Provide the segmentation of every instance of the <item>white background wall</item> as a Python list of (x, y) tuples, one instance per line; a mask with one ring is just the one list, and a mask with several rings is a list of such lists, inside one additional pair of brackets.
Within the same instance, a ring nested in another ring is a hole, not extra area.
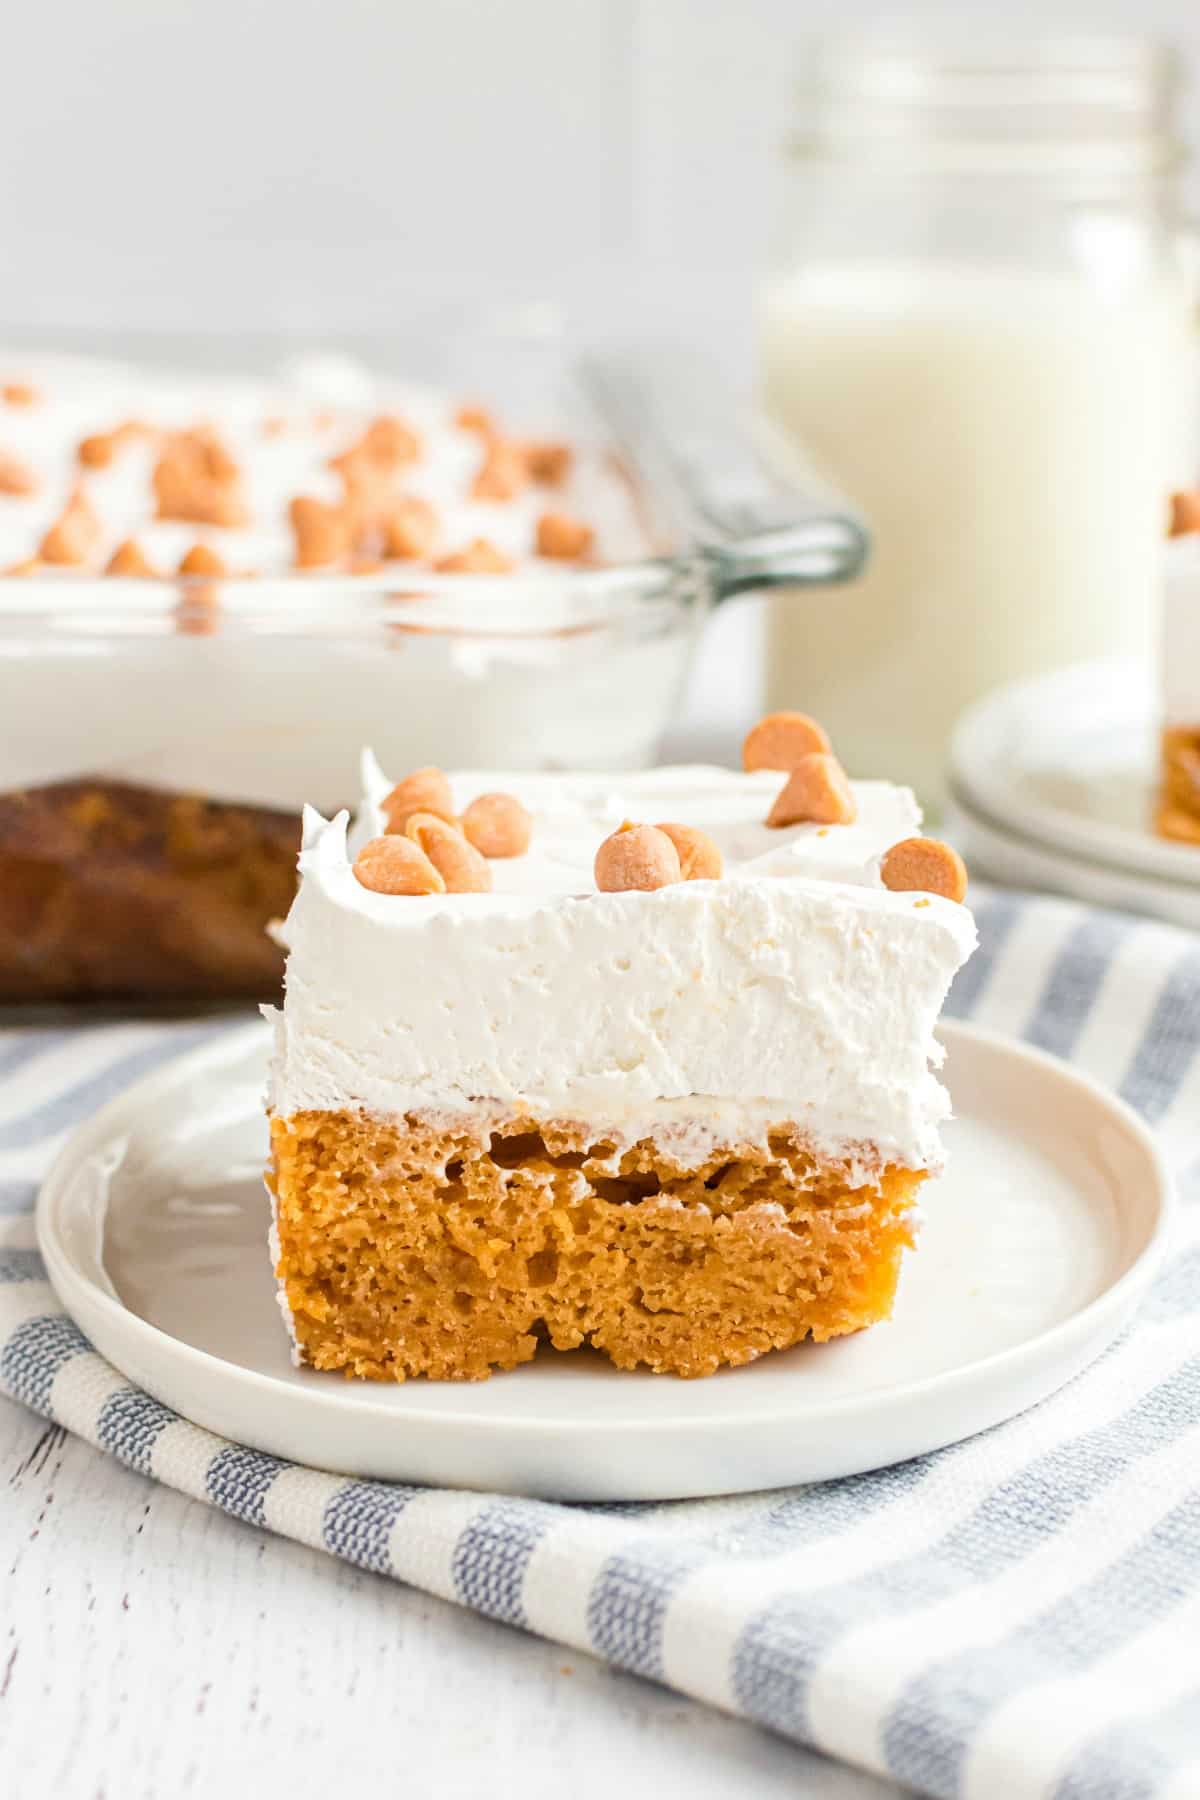
[[(6, 255), (0, 293), (0, 326), (127, 326), (189, 330), (258, 327), (301, 334), (385, 329), (457, 297), (479, 308), (549, 295), (567, 301), (583, 326), (651, 307), (681, 312), (697, 327), (739, 339), (751, 269), (760, 254), (799, 47), (806, 35), (878, 16), (877, 0), (188, 0), (39, 0), (11, 17), (0, 126)], [(1195, 0), (1063, 0), (1055, 16), (1078, 25), (1161, 32), (1188, 47), (1198, 82), (1186, 112), (1191, 138), (1200, 144), (1200, 7)], [(993, 15), (994, 0), (960, 0), (955, 14)]]

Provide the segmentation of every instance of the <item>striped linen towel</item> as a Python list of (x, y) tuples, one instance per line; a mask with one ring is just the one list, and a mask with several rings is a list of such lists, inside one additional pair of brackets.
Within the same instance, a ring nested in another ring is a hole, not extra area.
[[(141, 1471), (243, 1519), (610, 1661), (929, 1794), (983, 1800), (1129, 1800), (1200, 1797), (1200, 1207), (1189, 1207), (1171, 1257), (1132, 1332), (1057, 1397), (975, 1440), (882, 1472), (770, 1494), (673, 1505), (569, 1506), (331, 1476), (234, 1445), (195, 1428), (129, 1384), (91, 1350), (46, 1286), (28, 1219), (38, 1177), (72, 1125), (148, 1069), (222, 1025), (9, 1032), (0, 1045), (0, 1381), (14, 1397)], [(958, 980), (949, 1009), (1068, 1057), (1113, 1086), (1159, 1128), (1189, 1199), (1200, 1199), (1200, 940), (1182, 931), (1054, 901), (990, 892), (977, 905), (983, 946)]]

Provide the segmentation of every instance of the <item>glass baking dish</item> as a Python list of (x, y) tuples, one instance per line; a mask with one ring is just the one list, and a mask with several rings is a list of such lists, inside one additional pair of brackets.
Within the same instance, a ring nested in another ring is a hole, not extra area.
[[(0, 580), (0, 1003), (268, 998), (279, 980), (279, 954), (262, 927), (289, 904), (301, 804), (332, 810), (355, 802), (364, 744), (397, 776), (418, 765), (508, 769), (616, 769), (645, 765), (675, 714), (696, 637), (714, 606), (748, 586), (847, 579), (862, 561), (864, 535), (847, 507), (795, 472), (759, 476), (761, 463), (723, 422), (661, 391), (632, 356), (576, 361), (568, 430), (603, 444), (631, 497), (645, 553), (607, 567), (528, 567), (506, 575), (439, 574), (395, 564), (368, 576), (307, 573), (250, 581), (187, 577), (134, 580), (68, 572)], [(471, 392), (493, 395), (475, 368)]]

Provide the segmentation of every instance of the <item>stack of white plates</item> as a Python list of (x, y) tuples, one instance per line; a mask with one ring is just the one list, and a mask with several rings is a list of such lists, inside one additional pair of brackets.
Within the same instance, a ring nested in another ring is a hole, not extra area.
[(949, 831), (976, 874), (1007, 885), (1039, 889), (1154, 916), (1200, 929), (1200, 847), (1163, 840), (1152, 831), (1158, 752), (1157, 701), (1149, 678), (1119, 665), (1103, 663), (1076, 667), (1008, 686), (971, 708), (960, 721), (951, 746)]

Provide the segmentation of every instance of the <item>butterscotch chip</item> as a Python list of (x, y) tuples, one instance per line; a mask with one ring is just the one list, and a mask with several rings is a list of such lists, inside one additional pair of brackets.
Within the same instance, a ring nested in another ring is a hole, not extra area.
[(451, 786), (447, 776), (439, 767), (427, 766), (414, 771), (394, 786), (382, 803), (388, 833), (401, 833), (405, 830), (408, 818), (417, 813), (432, 814), (452, 824), (456, 822)]
[(418, 460), (423, 448), (419, 436), (397, 416), (387, 415), (375, 419), (367, 429), (361, 442), (363, 451), (374, 461), (391, 466)]
[(766, 821), (769, 827), (781, 828), (801, 823), (851, 824), (857, 816), (857, 806), (848, 778), (835, 757), (829, 753), (815, 752), (802, 756), (795, 765), (772, 807)]
[(0, 451), (0, 494), (16, 497), (30, 496), (36, 492), (39, 484), (33, 471), (27, 464), (17, 457)]
[(356, 552), (350, 557), (347, 567), (350, 574), (363, 576), (381, 572), (384, 566), (382, 559), (367, 552)]
[(488, 439), (498, 436), (498, 428), (492, 415), (481, 406), (468, 404), (461, 407), (455, 415), (454, 422), (459, 429), (472, 432)]
[(320, 567), (338, 561), (350, 546), (346, 519), (342, 510), (315, 497), (301, 495), (293, 498), (289, 506), (289, 516), (295, 540), (295, 561), (297, 567)]
[(285, 417), (278, 415), (272, 415), (263, 420), (261, 430), (263, 436), (269, 438), (275, 438), (285, 435), (289, 429), (289, 421)]
[(227, 565), (217, 551), (207, 544), (198, 542), (189, 549), (180, 561), (177, 572), (184, 576), (199, 576), (213, 578), (225, 577), (228, 573)]
[(157, 578), (160, 573), (149, 561), (136, 538), (127, 538), (118, 545), (108, 561), (105, 571), (107, 575), (143, 578)]
[(695, 827), (677, 823), (658, 823), (656, 829), (667, 836), (675, 846), (680, 865), (681, 877), (684, 881), (720, 879), (723, 871), (723, 860), (719, 848), (707, 834)]
[(39, 550), (40, 557), (44, 562), (61, 565), (78, 565), (86, 562), (93, 551), (101, 534), (100, 522), (85, 493), (77, 489), (58, 518), (43, 537)]
[(543, 485), (556, 486), (566, 480), (574, 456), (570, 445), (562, 441), (534, 440), (525, 443), (522, 447), (527, 469), (533, 480)]
[(595, 858), (594, 873), (597, 886), (603, 892), (650, 891), (679, 882), (682, 878), (679, 854), (671, 838), (656, 826), (627, 823), (600, 844)]
[(499, 574), (511, 572), (515, 566), (514, 560), (485, 538), (476, 538), (465, 548), (439, 558), (433, 565), (436, 571), (452, 573), (492, 573)]
[(546, 557), (572, 560), (586, 554), (595, 538), (591, 527), (565, 514), (549, 512), (539, 517), (536, 530), (536, 548), (539, 555)]
[(746, 772), (765, 770), (791, 771), (803, 757), (813, 753), (830, 754), (832, 747), (828, 735), (817, 721), (802, 712), (781, 711), (765, 715), (748, 733), (743, 744), (743, 767)]
[(357, 853), (352, 870), (359, 883), (372, 891), (390, 895), (423, 896), (446, 892), (446, 883), (418, 844), (404, 836), (387, 836), (372, 839)]
[(4, 384), (0, 391), (6, 404), (16, 407), (32, 406), (37, 403), (40, 397), (37, 389), (30, 383), (17, 381)]
[(953, 847), (943, 841), (917, 836), (900, 841), (885, 852), (881, 862), (881, 877), (886, 888), (899, 892), (913, 891), (937, 895), (959, 903), (965, 899), (968, 886), (968, 873), (962, 858)]
[(42, 570), (45, 566), (38, 557), (30, 557), (14, 563), (6, 567), (3, 571), (5, 577), (26, 577), (36, 574)]
[(511, 501), (528, 485), (529, 473), (526, 461), (518, 445), (502, 439), (488, 441), (484, 458), (471, 487), (471, 497), (478, 500)]
[(1170, 514), (1169, 535), (1173, 537), (1200, 532), (1200, 489), (1177, 491), (1170, 496)]
[(436, 511), (428, 501), (418, 497), (406, 497), (398, 500), (383, 513), (380, 521), (385, 555), (395, 559), (413, 559), (427, 557), (431, 552), (438, 535), (439, 523)]
[(151, 475), (158, 517), (226, 527), (240, 527), (248, 523), (249, 513), (241, 492), (239, 467), (214, 431), (204, 426), (169, 438)]
[(419, 812), (409, 816), (405, 826), (405, 836), (418, 845), (443, 879), (446, 891), (450, 893), (487, 892), (492, 889), (492, 877), (487, 861), (477, 848), (471, 844), (456, 826), (431, 813)]
[(532, 815), (515, 795), (498, 791), (484, 793), (471, 802), (462, 814), (461, 827), (468, 841), (485, 857), (496, 859), (512, 858), (526, 853), (531, 839), (533, 824)]

